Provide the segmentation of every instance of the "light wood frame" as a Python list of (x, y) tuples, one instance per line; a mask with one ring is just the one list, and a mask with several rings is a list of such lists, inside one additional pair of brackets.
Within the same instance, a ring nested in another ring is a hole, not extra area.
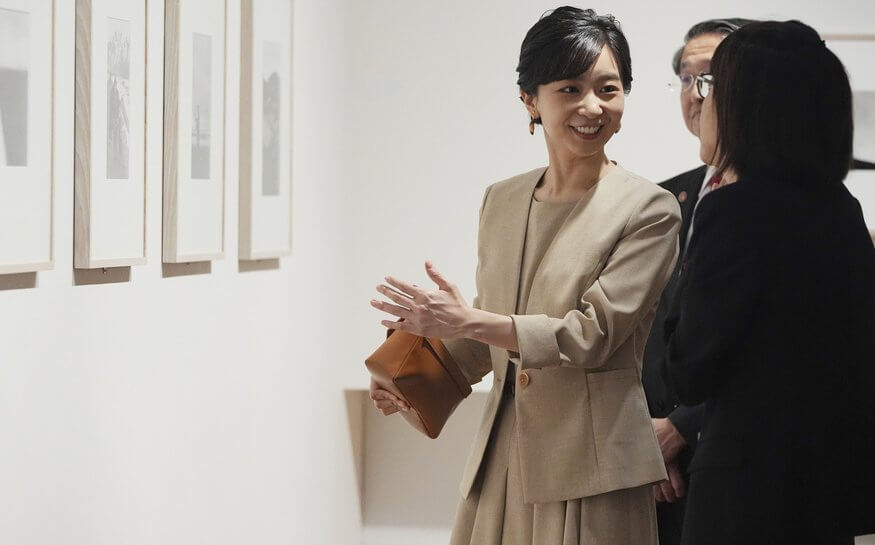
[(142, 98), (142, 108), (131, 108), (130, 112), (142, 121), (141, 128), (135, 122), (131, 124), (131, 134), (142, 132), (133, 143), (140, 141), (142, 146), (130, 145), (130, 152), (135, 158), (142, 153), (142, 161), (129, 161), (128, 171), (137, 173), (136, 185), (137, 207), (142, 206), (137, 212), (142, 218), (135, 218), (137, 233), (129, 240), (136, 248), (110, 256), (94, 255), (99, 251), (94, 243), (96, 203), (93, 198), (98, 182), (94, 177), (92, 139), (94, 135), (92, 93), (97, 88), (92, 86), (92, 70), (95, 66), (93, 43), (93, 25), (94, 5), (100, 3), (102, 7), (111, 6), (117, 10), (121, 0), (76, 0), (75, 58), (75, 139), (74, 183), (74, 269), (91, 269), (141, 265), (146, 263), (146, 182), (145, 115), (146, 99), (147, 4), (147, 0), (132, 0), (142, 17), (142, 27), (135, 27), (135, 31), (142, 31), (142, 57), (131, 55), (130, 61), (131, 72), (142, 69), (142, 86), (131, 86), (131, 92)]
[[(185, 263), (220, 259), (224, 256), (225, 206), (225, 131), (227, 24), (227, 1), (209, 0), (208, 4), (221, 5), (222, 23), (221, 47), (218, 53), (221, 57), (221, 89), (220, 106), (215, 120), (220, 129), (218, 138), (212, 142), (211, 147), (218, 155), (219, 172), (205, 182), (218, 183), (218, 201), (210, 203), (219, 209), (205, 210), (201, 207), (186, 210), (181, 205), (185, 198), (180, 192), (187, 190), (185, 186), (196, 182), (183, 173), (180, 163), (181, 154), (186, 152), (179, 147), (187, 141), (180, 134), (181, 125), (186, 126), (180, 115), (181, 86), (186, 79), (180, 77), (181, 52), (180, 48), (184, 38), (181, 34), (182, 17), (186, 17), (192, 0), (165, 0), (164, 112), (163, 201), (162, 257), (164, 263)], [(185, 224), (189, 226), (196, 219), (200, 227), (218, 229), (217, 246), (187, 250), (192, 244), (186, 239)], [(208, 212), (219, 216), (218, 225), (211, 224)], [(200, 214), (182, 218), (182, 214)]]
[[(45, 30), (48, 35), (48, 51), (38, 58), (34, 55), (29, 60), (29, 74), (33, 68), (46, 71), (42, 75), (48, 78), (47, 94), (43, 97), (46, 103), (39, 102), (34, 108), (27, 107), (29, 111), (40, 111), (49, 118), (42, 120), (41, 126), (48, 133), (32, 138), (32, 131), (36, 129), (31, 123), (32, 117), (28, 115), (28, 150), (34, 149), (34, 142), (49, 142), (44, 165), (39, 161), (32, 161), (33, 157), (29, 154), (28, 165), (23, 169), (0, 166), (0, 175), (3, 179), (0, 189), (0, 275), (27, 273), (52, 269), (54, 265), (54, 115), (55, 22), (54, 0), (31, 0), (27, 2), (0, 2), (0, 8), (18, 11), (23, 7), (33, 8), (28, 14), (37, 14), (37, 20), (47, 21)], [(21, 223), (4, 209), (2, 205), (9, 205), (30, 216), (42, 215), (42, 231), (35, 233)], [(31, 186), (32, 190), (23, 202), (12, 186), (23, 183)], [(33, 239), (26, 242), (27, 250), (10, 248), (6, 245), (20, 244), (25, 236)], [(34, 103), (31, 90), (33, 79), (29, 75), (28, 104)], [(14, 255), (20, 251), (27, 255)]]
[[(243, 261), (269, 259), (290, 255), (292, 251), (293, 218), (292, 149), (293, 118), (292, 109), (294, 83), (292, 79), (293, 48), (292, 43), (293, 13), (293, 0), (241, 0), (241, 44), (239, 194), (239, 249), (238, 258)], [(279, 128), (287, 130), (286, 146), (280, 146), (281, 167), (279, 172), (287, 171), (287, 180), (280, 179), (281, 188), (278, 197), (285, 199), (271, 213), (276, 215), (287, 214), (287, 218), (280, 218), (280, 223), (287, 223), (284, 232), (269, 233), (285, 239), (281, 244), (263, 245), (257, 239), (265, 233), (264, 220), (273, 218), (258, 217), (266, 211), (257, 209), (263, 196), (256, 194), (256, 143), (260, 142), (255, 131), (262, 126), (257, 123), (256, 107), (262, 102), (256, 90), (256, 81), (262, 80), (254, 71), (262, 62), (256, 62), (256, 52), (260, 50), (256, 40), (263, 39), (256, 30), (268, 17), (282, 22), (283, 17), (274, 15), (287, 7), (289, 15), (283, 45), (288, 62), (279, 66), (285, 71), (288, 90), (288, 100), (283, 100), (280, 104), (288, 108), (287, 123), (281, 123)], [(287, 188), (287, 194), (283, 194), (282, 187)]]

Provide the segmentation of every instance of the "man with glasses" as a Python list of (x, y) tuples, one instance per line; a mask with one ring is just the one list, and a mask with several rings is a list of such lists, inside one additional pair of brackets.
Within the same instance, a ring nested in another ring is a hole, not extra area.
[[(660, 545), (679, 545), (685, 507), (684, 499), (686, 467), (693, 455), (702, 421), (703, 406), (689, 407), (681, 405), (666, 380), (665, 364), (664, 322), (673, 293), (677, 275), (677, 269), (663, 293), (645, 350), (643, 369), (643, 382), (653, 423), (670, 480), (655, 485)], [(732, 18), (705, 21), (695, 25), (686, 34), (683, 47), (673, 57), (673, 68), (677, 78), (670, 86), (679, 92), (683, 118), (688, 130), (698, 138), (699, 134), (699, 117), (704, 97), (710, 90), (709, 70), (711, 57), (719, 44), (726, 36), (752, 20)], [(708, 164), (696, 168), (659, 184), (677, 196), (682, 212), (682, 225), (679, 233), (680, 251), (677, 268), (681, 266), (687, 241), (691, 233), (692, 215), (699, 200), (721, 181), (713, 177), (716, 169)]]

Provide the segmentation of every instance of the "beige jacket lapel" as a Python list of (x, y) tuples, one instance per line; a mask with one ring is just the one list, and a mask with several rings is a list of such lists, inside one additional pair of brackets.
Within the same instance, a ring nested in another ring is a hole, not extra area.
[(497, 287), (493, 310), (506, 315), (515, 314), (519, 291), (520, 277), (525, 238), (533, 193), (546, 168), (539, 168), (523, 175), (523, 183), (517, 184), (501, 198), (505, 199), (501, 204), (503, 212), (501, 218), (502, 224), (500, 228), (503, 234), (499, 239), (499, 244), (494, 250), (504, 264), (501, 268), (507, 274)]
[[(496, 238), (496, 244), (489, 251), (501, 265), (497, 269), (503, 273), (500, 281), (488, 288), (491, 293), (489, 307), (490, 311), (505, 315), (515, 314), (518, 299), (523, 252), (528, 221), (533, 193), (547, 168), (542, 167), (521, 175), (521, 183), (515, 184), (506, 192), (500, 196), (500, 201), (496, 203), (502, 211), (497, 228), (502, 235)], [(493, 362), (508, 362), (509, 355), (507, 351), (494, 346), (490, 346)], [(507, 367), (496, 363), (493, 368), (496, 378), (500, 382), (505, 379)]]

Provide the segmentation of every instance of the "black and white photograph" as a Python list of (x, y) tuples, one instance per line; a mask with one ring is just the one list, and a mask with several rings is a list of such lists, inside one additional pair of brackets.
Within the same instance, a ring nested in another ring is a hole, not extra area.
[(212, 71), (212, 38), (208, 35), (193, 33), (192, 75), (192, 123), (191, 146), (191, 179), (210, 179), (211, 109)]
[(107, 61), (107, 152), (107, 179), (129, 179), (130, 129), (130, 22), (120, 19), (108, 18)]
[(28, 114), (28, 73), (30, 30), (30, 14), (0, 7), (0, 166), (27, 166)]
[(264, 42), (263, 69), (263, 101), (262, 134), (262, 195), (271, 196), (279, 195), (279, 172), (280, 168), (279, 145), (280, 140), (281, 90), (280, 68), (281, 48), (279, 44), (271, 42)]

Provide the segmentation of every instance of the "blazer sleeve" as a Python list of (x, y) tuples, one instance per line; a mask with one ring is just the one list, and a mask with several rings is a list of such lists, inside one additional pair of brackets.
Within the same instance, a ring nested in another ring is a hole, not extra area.
[(688, 405), (696, 405), (715, 395), (731, 374), (736, 363), (763, 293), (764, 276), (762, 250), (750, 226), (756, 224), (749, 216), (756, 212), (738, 196), (740, 187), (731, 185), (720, 189), (703, 199), (696, 213), (694, 233), (682, 272), (673, 308), (666, 321), (666, 372), (681, 402)]
[(534, 369), (555, 366), (594, 368), (603, 365), (616, 349), (624, 343), (643, 319), (655, 306), (674, 266), (678, 250), (677, 235), (680, 224), (680, 212), (675, 198), (668, 192), (660, 190), (645, 197), (632, 214), (598, 278), (581, 296), (577, 309), (570, 311), (562, 318), (555, 318), (544, 315), (512, 315), (519, 346), (519, 363), (521, 369)]
[(667, 417), (675, 427), (684, 439), (687, 445), (694, 447), (698, 441), (698, 436), (703, 424), (704, 410), (704, 404), (694, 405), (695, 406), (680, 405), (673, 410)]
[[(471, 339), (461, 338), (457, 339), (442, 339), (443, 344), (451, 356), (460, 368), (470, 384), (478, 383), (487, 374), (492, 370), (491, 355), (488, 345)], [(485, 192), (480, 209), (480, 228), (482, 228), (482, 221), (483, 213), (490, 190), (492, 186), (488, 186)], [(479, 293), (473, 298), (472, 307), (479, 309), (480, 307)], [(478, 265), (476, 285), (479, 292), (480, 282), (480, 269)]]

